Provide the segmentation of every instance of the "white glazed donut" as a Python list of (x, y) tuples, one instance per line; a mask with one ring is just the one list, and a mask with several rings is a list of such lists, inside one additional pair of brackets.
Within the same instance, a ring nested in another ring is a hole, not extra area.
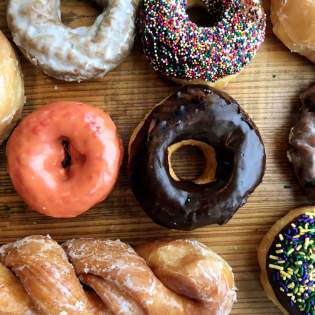
[(0, 144), (6, 137), (19, 119), (21, 115), (25, 100), (24, 91), (24, 84), (23, 77), (19, 63), (13, 48), (2, 32), (0, 30)]
[(14, 41), (24, 54), (34, 65), (38, 65), (44, 73), (57, 79), (69, 81), (82, 81), (105, 76), (111, 70), (121, 63), (131, 50), (135, 34), (135, 21), (136, 9), (138, 0), (93, 0), (99, 5), (105, 9), (96, 19), (93, 25), (89, 27), (69, 28), (61, 22), (60, 0), (9, 0), (7, 12), (8, 25), (13, 35)]

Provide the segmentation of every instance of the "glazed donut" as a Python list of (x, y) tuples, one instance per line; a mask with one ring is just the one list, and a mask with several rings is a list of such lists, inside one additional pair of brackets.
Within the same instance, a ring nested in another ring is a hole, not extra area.
[[(133, 191), (140, 204), (148, 215), (157, 223), (169, 228), (188, 230), (210, 224), (224, 224), (230, 219), (237, 209), (245, 203), (249, 195), (262, 180), (265, 168), (265, 155), (264, 146), (257, 128), (249, 117), (231, 97), (224, 93), (205, 86), (192, 85), (184, 87), (155, 107), (139, 125), (130, 139), (129, 150), (129, 176)], [(172, 166), (171, 159), (173, 152), (186, 145), (192, 145), (200, 149), (205, 156), (206, 166), (201, 176), (193, 181), (184, 181), (177, 177)]]
[(129, 53), (133, 44), (135, 33), (135, 26), (136, 0), (94, 0), (105, 10), (97, 18), (91, 27), (81, 27), (74, 29), (66, 26), (61, 22), (60, 0), (18, 0), (20, 1), (10, 0), (8, 4), (7, 15), (8, 24), (13, 36), (14, 41), (31, 63), (40, 67), (44, 73), (57, 79), (68, 81), (82, 81), (102, 77), (122, 62)]
[(273, 26), (273, 31), (278, 38), (292, 51), (300, 54), (306, 57), (313, 62), (315, 62), (315, 29), (314, 22), (315, 14), (315, 2), (308, 0), (288, 0), (284, 1), (280, 0), (271, 0), (271, 18)]
[(315, 262), (315, 246), (314, 242), (315, 224), (315, 211), (314, 207), (304, 207), (292, 211), (287, 215), (278, 221), (273, 226), (263, 239), (258, 249), (258, 258), (261, 270), (261, 281), (267, 295), (282, 312), (287, 315), (305, 315), (314, 314), (315, 310), (315, 270), (314, 266)]
[(0, 314), (8, 314), (21, 315), (25, 314), (32, 315), (36, 313), (34, 309), (30, 298), (26, 292), (22, 285), (9, 269), (0, 263)]
[(93, 106), (75, 102), (57, 102), (43, 107), (27, 116), (14, 131), (7, 144), (8, 170), (16, 190), (29, 206), (34, 210), (49, 216), (63, 218), (74, 217), (84, 212), (96, 204), (104, 200), (112, 190), (118, 176), (123, 154), (122, 144), (115, 125), (108, 114)]
[(287, 155), (289, 160), (292, 164), (297, 178), (302, 188), (305, 192), (310, 200), (315, 201), (315, 112), (315, 85), (314, 85), (301, 94), (302, 107), (299, 120), (294, 127), (290, 130), (289, 141), (290, 147)]
[[(236, 298), (236, 290), (232, 269), (226, 261), (202, 243), (192, 240), (157, 241), (143, 245), (134, 249), (129, 245), (118, 240), (100, 239), (81, 239), (69, 240), (61, 246), (49, 236), (30, 236), (0, 247), (0, 293), (7, 293), (7, 296), (0, 300), (0, 315), (7, 315), (106, 315), (229, 315)], [(81, 283), (86, 284), (83, 289)]]
[(140, 12), (140, 23), (141, 35), (145, 54), (149, 60), (154, 69), (166, 77), (184, 84), (192, 83), (213, 85), (220, 87), (224, 86), (251, 61), (264, 40), (266, 23), (265, 14), (260, 2), (256, 0), (202, 0), (208, 11), (215, 20), (214, 25), (207, 27), (200, 27), (191, 21), (187, 12), (187, 7), (196, 1), (186, 0), (144, 0)]
[(0, 145), (7, 136), (20, 117), (21, 115), (25, 100), (24, 93), (24, 87), (23, 76), (20, 67), (19, 62), (13, 49), (9, 42), (0, 30), (0, 77), (1, 81), (0, 86)]

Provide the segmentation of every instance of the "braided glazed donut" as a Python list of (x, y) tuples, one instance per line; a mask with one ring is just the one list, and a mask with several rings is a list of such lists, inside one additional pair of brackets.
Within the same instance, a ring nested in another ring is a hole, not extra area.
[(44, 73), (57, 79), (69, 81), (82, 81), (105, 76), (110, 71), (122, 62), (131, 50), (135, 34), (135, 26), (136, 0), (93, 0), (105, 10), (99, 15), (91, 27), (81, 27), (73, 29), (64, 25), (61, 20), (60, 0), (18, 0), (20, 1), (10, 0), (8, 5), (7, 14), (8, 24), (13, 36), (14, 41), (31, 63), (40, 67)]
[[(141, 246), (135, 249), (119, 241), (95, 239), (80, 239), (68, 241), (62, 247), (48, 237), (40, 236), (31, 236), (4, 246), (0, 250), (0, 261), (5, 266), (0, 266), (0, 298), (2, 292), (7, 292), (9, 304), (0, 299), (0, 313), (16, 310), (14, 314), (69, 315), (87, 314), (126, 315), (157, 315), (161, 314), (182, 315), (228, 315), (236, 298), (233, 273), (227, 263), (203, 244), (190, 240), (160, 241)], [(82, 288), (80, 281), (93, 290), (92, 292)], [(16, 279), (11, 272), (15, 273)]]
[(200, 27), (190, 20), (186, 10), (193, 0), (143, 0), (140, 16), (140, 25), (144, 50), (147, 57), (155, 70), (165, 76), (181, 83), (214, 84), (218, 87), (223, 86), (246, 65), (251, 61), (264, 40), (266, 23), (265, 14), (259, 0), (202, 0), (208, 11), (216, 20), (215, 25), (208, 27)]

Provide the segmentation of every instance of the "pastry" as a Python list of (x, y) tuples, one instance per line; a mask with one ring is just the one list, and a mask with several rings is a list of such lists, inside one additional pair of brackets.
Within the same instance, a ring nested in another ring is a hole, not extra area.
[(13, 271), (18, 278), (28, 294), (36, 310), (41, 314), (59, 315), (60, 314), (76, 315), (83, 314), (93, 314), (89, 301), (76, 275), (73, 267), (69, 262), (66, 255), (61, 247), (54, 241), (48, 237), (38, 236), (30, 236), (14, 243), (3, 246), (0, 250), (0, 259), (2, 263)]
[(300, 117), (296, 125), (290, 130), (289, 141), (290, 147), (287, 155), (293, 166), (296, 175), (301, 186), (310, 200), (315, 200), (315, 85), (314, 85), (301, 94), (301, 100), (303, 105), (301, 109)]
[[(140, 204), (148, 215), (157, 223), (169, 228), (188, 230), (211, 224), (224, 224), (230, 219), (238, 208), (245, 204), (248, 197), (262, 180), (265, 168), (265, 150), (259, 131), (248, 115), (241, 108), (236, 101), (226, 94), (206, 86), (191, 85), (182, 88), (154, 108), (136, 128), (130, 140), (129, 149), (129, 176), (133, 191)], [(200, 149), (204, 156), (206, 164), (205, 169), (201, 176), (192, 181), (181, 180), (176, 174), (172, 165), (172, 155), (179, 149), (186, 145), (194, 146)]]
[[(63, 245), (64, 250), (54, 241), (50, 237), (36, 236), (31, 236), (4, 246), (0, 250), (0, 259), (2, 263), (13, 271), (28, 294), (37, 314), (46, 315), (74, 314), (139, 315), (157, 315), (161, 314), (178, 315), (228, 315), (236, 299), (236, 294), (234, 278), (231, 268), (223, 259), (201, 243), (191, 240), (159, 241), (139, 246), (134, 249), (118, 240), (114, 241), (98, 239), (79, 239), (67, 241)], [(16, 290), (16, 285), (9, 282), (4, 284), (7, 290)], [(4, 312), (3, 305), (0, 301), (0, 313)], [(83, 290), (79, 280), (84, 284), (87, 289)]]
[(31, 300), (21, 283), (19, 281), (8, 268), (1, 264), (0, 265), (0, 313), (3, 314), (26, 315), (31, 315), (36, 314), (35, 309)]
[(192, 6), (196, 6), (197, 1), (185, 0), (143, 0), (140, 10), (140, 31), (145, 54), (149, 60), (154, 69), (164, 76), (182, 84), (207, 84), (218, 87), (223, 87), (241, 71), (243, 67), (250, 63), (263, 42), (265, 37), (266, 17), (260, 1), (254, 0), (201, 0), (208, 11), (210, 22), (209, 26), (199, 26), (190, 19), (187, 9)]
[(25, 118), (14, 131), (9, 140), (7, 146), (8, 170), (15, 189), (28, 205), (32, 209), (46, 215), (54, 217), (65, 218), (78, 216), (106, 198), (112, 190), (119, 174), (123, 153), (122, 143), (114, 123), (108, 114), (93, 106), (75, 102), (57, 102), (42, 107)]
[(31, 63), (40, 67), (42, 71), (48, 75), (60, 80), (81, 82), (80, 81), (103, 77), (110, 71), (119, 65), (130, 52), (133, 45), (135, 33), (135, 19), (137, 0), (95, 0), (95, 2), (103, 8), (103, 12), (96, 19), (92, 27), (69, 28), (61, 22), (60, 0), (10, 0), (8, 4), (7, 15), (8, 24), (13, 36), (14, 41)]
[[(229, 314), (236, 297), (234, 279), (231, 269), (225, 261), (202, 244), (196, 241), (185, 240), (153, 242), (136, 248), (136, 252), (129, 246), (118, 241), (109, 241), (89, 239), (67, 241), (63, 246), (82, 281), (97, 292), (108, 306), (108, 300), (116, 301), (117, 308), (111, 309), (115, 315), (120, 301), (119, 297), (130, 307), (129, 311), (122, 314), (146, 314), (153, 315), (164, 314), (193, 315), (197, 314), (218, 315)], [(117, 294), (116, 299), (111, 296)]]
[(13, 48), (2, 32), (0, 30), (0, 77), (1, 81), (0, 88), (0, 144), (2, 143), (16, 123), (20, 118), (25, 101), (23, 76), (21, 70), (19, 62)]
[(292, 51), (300, 54), (306, 57), (313, 62), (315, 62), (315, 27), (313, 22), (315, 17), (315, 2), (307, 0), (271, 0), (271, 18), (275, 35)]
[(315, 259), (314, 235), (315, 231), (315, 207), (305, 207), (294, 210), (278, 221), (273, 226), (263, 239), (258, 249), (258, 258), (261, 270), (261, 281), (267, 295), (279, 308), (285, 315), (311, 315), (315, 313), (315, 271), (314, 267)]

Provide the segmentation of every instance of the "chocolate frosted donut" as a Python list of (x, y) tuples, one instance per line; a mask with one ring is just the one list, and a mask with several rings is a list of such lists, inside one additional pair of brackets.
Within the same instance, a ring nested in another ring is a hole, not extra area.
[(315, 314), (315, 248), (314, 240), (315, 236), (315, 211), (314, 207), (306, 207), (293, 210), (284, 217), (277, 221), (263, 239), (258, 250), (258, 257), (261, 270), (261, 281), (267, 295), (279, 308), (284, 314), (295, 315), (311, 315)]
[(288, 158), (292, 163), (297, 177), (301, 186), (311, 200), (315, 201), (315, 84), (301, 95), (301, 100), (303, 105), (301, 109), (301, 114), (299, 120), (295, 126), (291, 129), (289, 137), (290, 148), (288, 152)]
[[(134, 194), (148, 215), (157, 223), (169, 228), (188, 230), (210, 224), (224, 224), (230, 219), (237, 209), (245, 203), (249, 195), (261, 181), (265, 170), (265, 155), (264, 146), (256, 126), (241, 108), (236, 101), (226, 94), (206, 86), (185, 86), (154, 108), (136, 129), (130, 141), (129, 150), (129, 174)], [(181, 147), (187, 145), (197, 146), (205, 155), (206, 167), (201, 176), (193, 181), (184, 181), (176, 176), (171, 163), (171, 155)]]

